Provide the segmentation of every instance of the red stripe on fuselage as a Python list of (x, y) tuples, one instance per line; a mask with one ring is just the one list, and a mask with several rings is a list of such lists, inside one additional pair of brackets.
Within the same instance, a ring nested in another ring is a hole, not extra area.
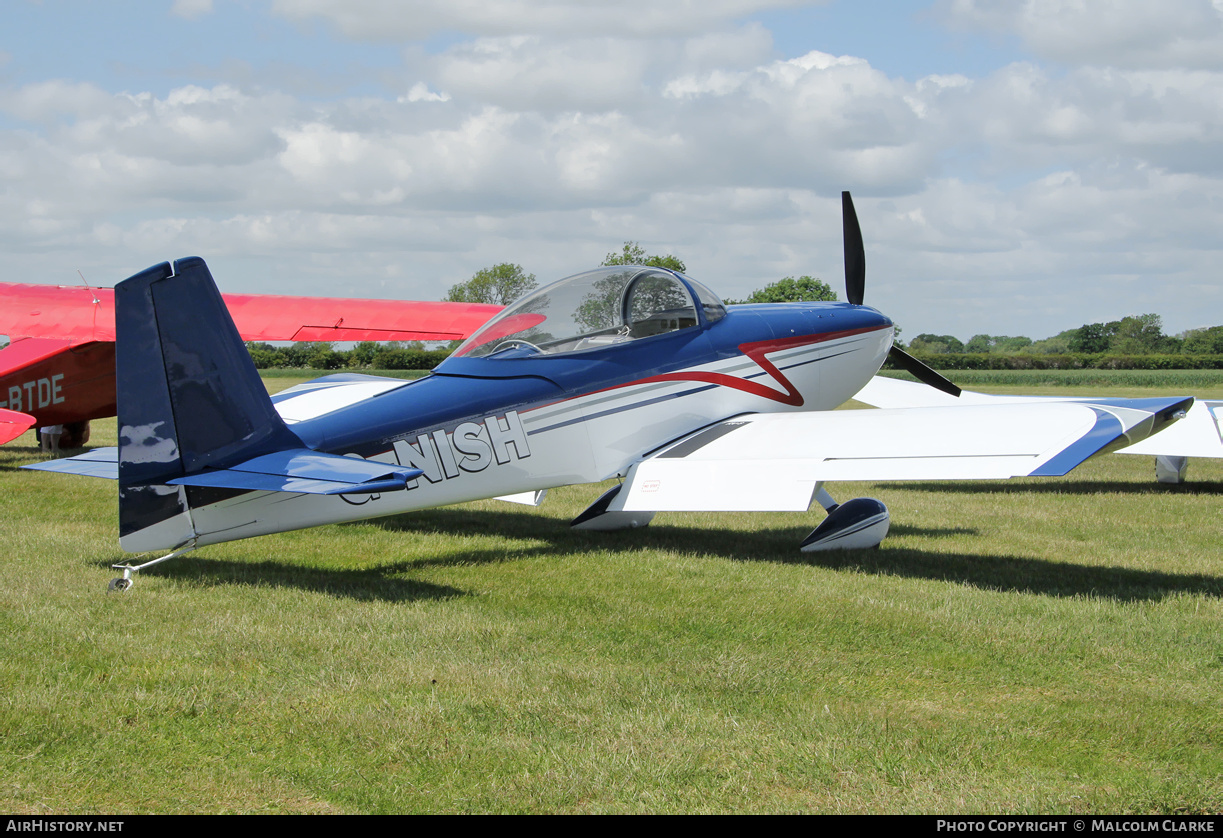
[[(770, 339), (740, 344), (737, 348), (759, 366), (785, 389), (780, 391), (746, 379), (722, 373), (692, 370), (657, 375), (581, 394), (572, 398), (582, 398), (599, 393), (642, 384), (673, 381), (691, 381), (729, 387), (798, 408), (804, 404), (803, 396), (777, 367), (767, 359), (766, 354), (806, 345), (810, 345), (880, 330), (887, 326), (874, 326), (854, 329)], [(522, 412), (529, 412), (573, 399), (563, 399), (534, 407)]]
[(647, 383), (661, 381), (678, 381), (689, 380), (726, 386), (791, 406), (798, 407), (804, 404), (803, 396), (781, 371), (767, 358), (767, 354), (791, 348), (823, 342), (878, 330), (886, 327), (865, 327), (856, 329), (772, 339), (741, 344), (737, 347), (746, 356), (755, 362), (783, 387), (785, 391), (779, 391), (753, 381), (721, 373), (694, 371), (671, 373), (650, 377), (634, 383)]

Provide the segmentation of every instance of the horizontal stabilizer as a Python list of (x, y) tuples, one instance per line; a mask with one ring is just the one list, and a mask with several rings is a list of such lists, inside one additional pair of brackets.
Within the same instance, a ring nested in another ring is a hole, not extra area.
[(357, 458), (323, 453), (307, 449), (293, 449), (266, 454), (223, 469), (207, 468), (202, 471), (166, 481), (171, 485), (179, 485), (310, 494), (364, 494), (406, 489), (408, 482), (422, 475), (423, 471), (416, 468), (403, 468)]
[(0, 409), (0, 444), (6, 443), (18, 437), (35, 424), (35, 417), (14, 410)]
[(27, 469), (70, 474), (118, 480), (118, 447), (109, 447), (89, 450), (77, 456), (29, 464), (21, 467)]

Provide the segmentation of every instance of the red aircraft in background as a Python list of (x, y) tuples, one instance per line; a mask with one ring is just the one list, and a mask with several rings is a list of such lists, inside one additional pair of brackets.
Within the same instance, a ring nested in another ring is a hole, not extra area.
[[(0, 283), (0, 335), (7, 335), (12, 342), (0, 352), (0, 444), (16, 438), (32, 426), (64, 425), (60, 447), (77, 449), (89, 439), (89, 420), (116, 415), (114, 292), (111, 288)], [(445, 341), (465, 339), (502, 308), (486, 304), (232, 294), (222, 296), (244, 341)]]

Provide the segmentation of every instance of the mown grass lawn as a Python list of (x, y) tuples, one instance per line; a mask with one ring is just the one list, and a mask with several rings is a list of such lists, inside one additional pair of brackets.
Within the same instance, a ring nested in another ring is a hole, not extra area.
[[(838, 486), (836, 496), (879, 496), (892, 510), (893, 532), (881, 550), (804, 556), (796, 546), (820, 515), (662, 515), (646, 530), (604, 535), (571, 532), (566, 523), (601, 492), (595, 485), (554, 490), (538, 510), (493, 501), (215, 546), (143, 572), (127, 595), (105, 594), (118, 551), (114, 483), (16, 470), (37, 456), (30, 435), (0, 450), (0, 547), (6, 567), (0, 601), (0, 810), (12, 812), (1217, 812), (1223, 809), (1223, 562), (1219, 545), (1223, 462), (1193, 461), (1188, 484), (1156, 485), (1150, 458), (1108, 455), (1058, 480)], [(102, 422), (95, 443), (113, 443), (113, 422)]]

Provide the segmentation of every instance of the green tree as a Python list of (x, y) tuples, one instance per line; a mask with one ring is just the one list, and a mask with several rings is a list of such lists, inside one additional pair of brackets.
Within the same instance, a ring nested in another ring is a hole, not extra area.
[(1223, 354), (1223, 326), (1212, 327), (1187, 331), (1181, 335), (1182, 341), (1181, 352), (1188, 354)]
[(980, 334), (972, 336), (965, 346), (965, 352), (970, 353), (987, 353), (991, 351), (994, 344), (994, 340), (992, 336), (984, 334)]
[(538, 286), (534, 273), (527, 275), (519, 265), (508, 263), (501, 263), (490, 268), (480, 269), (470, 280), (452, 286), (447, 293), (445, 301), (507, 305)]
[(263, 369), (280, 366), (284, 363), (282, 353), (277, 348), (266, 342), (251, 342), (247, 341), (246, 346), (254, 364), (257, 369)]
[(805, 275), (799, 278), (787, 277), (755, 291), (744, 300), (727, 302), (729, 304), (821, 301), (837, 301), (837, 296), (830, 286), (818, 279)]
[(1025, 336), (993, 336), (993, 351), (998, 353), (1011, 354), (1017, 354), (1030, 347), (1033, 343), (1032, 339)]
[(1051, 337), (1035, 341), (1028, 347), (1027, 352), (1033, 354), (1066, 354), (1071, 352), (1070, 345), (1071, 340), (1077, 330), (1069, 329)]
[(950, 335), (936, 335), (929, 333), (924, 333), (914, 338), (909, 347), (913, 353), (938, 354), (961, 353), (965, 351), (965, 346), (960, 340)]
[(619, 252), (608, 253), (601, 266), (639, 265), (663, 268), (682, 273), (686, 272), (686, 267), (683, 261), (672, 255), (647, 255), (637, 242), (624, 242), (623, 249)]
[(1117, 323), (1116, 333), (1110, 342), (1109, 351), (1114, 353), (1131, 355), (1160, 353), (1168, 350), (1168, 340), (1162, 331), (1162, 319), (1157, 313), (1126, 317)]
[(367, 367), (372, 366), (374, 360), (380, 348), (378, 343), (374, 341), (361, 341), (354, 346), (350, 353), (350, 365), (356, 367)]
[(1030, 338), (1023, 336), (992, 336), (984, 334), (979, 334), (973, 336), (964, 346), (964, 352), (973, 353), (1017, 354), (1032, 346), (1033, 342)]
[(1077, 353), (1100, 353), (1108, 351), (1110, 342), (1116, 331), (1117, 322), (1107, 324), (1101, 323), (1085, 324), (1074, 331), (1069, 342), (1070, 351)]
[(1161, 317), (1156, 314), (1144, 314), (1106, 323), (1086, 324), (1075, 331), (1070, 340), (1070, 350), (1074, 352), (1095, 353), (1110, 352), (1120, 354), (1134, 355), (1176, 352), (1180, 342), (1163, 334)]

